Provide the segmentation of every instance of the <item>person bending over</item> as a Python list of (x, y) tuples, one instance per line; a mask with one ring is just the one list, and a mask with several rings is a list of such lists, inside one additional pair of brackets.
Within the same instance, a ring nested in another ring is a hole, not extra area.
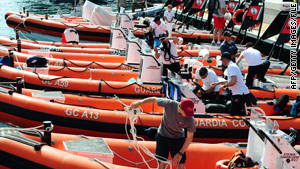
[[(156, 155), (160, 160), (158, 168), (161, 169), (165, 169), (167, 166), (166, 160), (167, 160), (170, 152), (174, 165), (175, 163), (178, 169), (185, 169), (186, 153), (185, 153), (187, 149), (191, 143), (193, 139), (194, 132), (196, 131), (194, 116), (194, 102), (190, 99), (184, 99), (180, 102), (164, 98), (150, 97), (138, 102), (134, 102), (130, 105), (130, 109), (134, 108), (138, 108), (141, 104), (150, 104), (157, 103), (158, 106), (164, 107), (164, 111), (161, 124), (158, 129), (158, 133), (156, 135), (156, 147), (155, 151)], [(187, 135), (185, 139), (184, 128), (188, 129), (187, 130)]]

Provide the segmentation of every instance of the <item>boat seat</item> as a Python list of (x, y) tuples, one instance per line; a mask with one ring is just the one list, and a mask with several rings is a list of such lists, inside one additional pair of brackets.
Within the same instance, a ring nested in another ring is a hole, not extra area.
[(229, 109), (231, 104), (231, 101), (227, 101), (226, 104), (212, 103), (207, 102), (207, 100), (205, 101), (203, 101), (205, 105), (205, 109), (207, 113), (229, 113)]
[(135, 24), (134, 27), (139, 28), (147, 28), (148, 26), (144, 24)]

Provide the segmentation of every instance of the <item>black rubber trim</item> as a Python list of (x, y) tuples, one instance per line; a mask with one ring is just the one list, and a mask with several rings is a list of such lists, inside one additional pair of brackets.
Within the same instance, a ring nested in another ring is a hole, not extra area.
[(4, 166), (8, 168), (15, 169), (52, 169), (52, 168), (32, 161), (16, 155), (0, 150), (0, 165)]

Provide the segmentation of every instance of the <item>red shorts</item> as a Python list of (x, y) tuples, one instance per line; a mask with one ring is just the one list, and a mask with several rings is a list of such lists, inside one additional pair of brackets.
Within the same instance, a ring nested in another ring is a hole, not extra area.
[(225, 18), (223, 17), (219, 17), (213, 16), (214, 22), (214, 28), (222, 28), (220, 29), (225, 28)]

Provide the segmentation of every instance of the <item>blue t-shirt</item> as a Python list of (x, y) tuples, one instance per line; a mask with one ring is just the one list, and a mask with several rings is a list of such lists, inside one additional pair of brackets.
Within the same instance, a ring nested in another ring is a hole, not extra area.
[(235, 55), (237, 53), (238, 49), (233, 41), (232, 40), (229, 44), (228, 42), (224, 40), (221, 44), (220, 47), (221, 53), (228, 52), (232, 55)]

